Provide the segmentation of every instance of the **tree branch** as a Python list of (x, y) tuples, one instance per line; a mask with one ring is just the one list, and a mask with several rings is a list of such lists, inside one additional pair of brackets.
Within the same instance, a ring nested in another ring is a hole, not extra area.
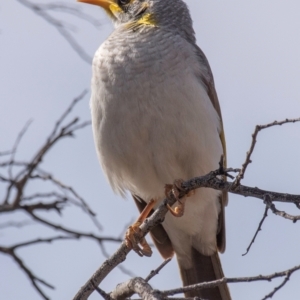
[(257, 142), (257, 137), (260, 131), (271, 127), (284, 125), (285, 124), (291, 123), (295, 123), (300, 121), (300, 117), (295, 119), (286, 119), (282, 121), (275, 121), (271, 123), (263, 125), (257, 125), (253, 134), (252, 135), (252, 142), (250, 148), (250, 149), (246, 154), (246, 158), (238, 175), (235, 181), (233, 186), (234, 188), (238, 186), (243, 178), (244, 178), (245, 173), (249, 164), (252, 163), (251, 156), (255, 148), (255, 146)]
[(160, 292), (165, 296), (170, 296), (181, 293), (185, 293), (191, 291), (217, 287), (218, 286), (225, 283), (235, 283), (248, 282), (267, 281), (269, 282), (277, 278), (285, 277), (284, 282), (280, 285), (274, 289), (275, 290), (263, 298), (266, 299), (271, 298), (278, 290), (284, 286), (290, 277), (293, 273), (300, 270), (300, 265), (284, 271), (278, 272), (268, 275), (261, 275), (249, 277), (231, 278), (227, 278), (225, 277), (221, 279), (209, 282), (206, 282), (179, 288), (170, 290), (162, 291)]
[(252, 246), (253, 245), (258, 234), (262, 229), (262, 226), (265, 220), (268, 215), (267, 213), (269, 209), (267, 205), (265, 208), (265, 209), (263, 217), (260, 222), (254, 236), (246, 250), (246, 252), (241, 256), (244, 256), (248, 254)]
[(60, 20), (53, 17), (48, 11), (59, 11), (71, 14), (90, 23), (96, 27), (100, 27), (100, 22), (95, 19), (91, 16), (84, 13), (78, 8), (73, 6), (62, 3), (54, 4), (56, 3), (43, 4), (39, 4), (31, 2), (27, 0), (17, 0), (18, 2), (32, 10), (35, 13), (41, 17), (46, 21), (56, 28), (58, 31), (70, 45), (73, 49), (79, 56), (82, 59), (90, 65), (92, 61), (92, 57), (88, 54), (86, 52), (74, 38), (70, 32), (71, 28), (64, 22)]
[[(277, 193), (240, 185), (234, 189), (232, 188), (234, 183), (227, 182), (219, 177), (225, 173), (234, 172), (238, 172), (238, 169), (229, 169), (220, 169), (211, 172), (206, 175), (200, 177), (196, 177), (182, 183), (180, 190), (179, 198), (183, 197), (193, 190), (201, 187), (214, 188), (215, 190), (226, 191), (244, 196), (251, 196), (263, 200), (265, 199), (266, 195), (272, 195), (272, 201), (295, 203), (300, 203), (300, 195), (291, 195), (284, 193)], [(86, 283), (80, 290), (72, 300), (86, 300), (90, 294), (94, 291), (94, 286), (98, 286), (107, 275), (109, 273), (118, 265), (125, 260), (127, 255), (131, 251), (127, 247), (124, 242), (123, 242), (119, 249), (107, 260), (102, 265)], [(146, 219), (140, 228), (143, 237), (153, 228), (164, 220), (165, 215), (168, 211), (167, 204), (171, 206), (176, 202), (175, 196), (170, 193), (169, 198), (164, 200), (150, 217)]]

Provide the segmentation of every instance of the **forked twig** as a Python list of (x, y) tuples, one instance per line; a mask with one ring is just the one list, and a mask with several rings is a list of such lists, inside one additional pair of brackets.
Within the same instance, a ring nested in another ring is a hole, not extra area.
[(244, 162), (240, 171), (235, 180), (233, 187), (233, 189), (237, 187), (240, 183), (242, 179), (243, 179), (248, 166), (252, 161), (251, 156), (255, 148), (255, 147), (257, 140), (258, 133), (262, 130), (275, 126), (279, 126), (290, 123), (295, 123), (300, 121), (300, 117), (295, 119), (286, 119), (282, 121), (275, 121), (271, 123), (263, 125), (257, 125), (253, 134), (252, 135), (252, 142), (250, 148), (251, 149), (247, 152), (245, 162)]

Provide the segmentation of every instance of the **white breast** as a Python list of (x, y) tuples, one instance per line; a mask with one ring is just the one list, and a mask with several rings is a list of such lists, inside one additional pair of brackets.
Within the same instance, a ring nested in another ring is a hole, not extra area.
[[(150, 198), (164, 199), (164, 185), (180, 178), (187, 179), (204, 174), (218, 167), (218, 162), (223, 151), (219, 136), (220, 120), (198, 75), (202, 70), (191, 45), (179, 38), (169, 35), (161, 42), (161, 36), (151, 36), (152, 45), (128, 40), (123, 48), (112, 47), (109, 40), (101, 46), (94, 58), (91, 106), (94, 136), (98, 155), (103, 169), (113, 189), (122, 194), (127, 190), (149, 202)], [(182, 231), (194, 240), (204, 229), (207, 234), (201, 234), (203, 248), (201, 252), (211, 253), (215, 247), (215, 238), (219, 208), (217, 192), (203, 189), (188, 201), (187, 212), (184, 217), (174, 223), (174, 219), (167, 218), (165, 224), (167, 230), (173, 226), (179, 227), (178, 235)], [(207, 219), (211, 219), (210, 224), (206, 224)]]

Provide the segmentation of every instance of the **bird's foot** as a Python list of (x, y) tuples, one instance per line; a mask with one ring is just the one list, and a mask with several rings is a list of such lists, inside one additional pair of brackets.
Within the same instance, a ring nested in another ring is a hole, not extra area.
[(143, 238), (140, 226), (142, 223), (148, 216), (150, 212), (154, 206), (156, 202), (157, 201), (152, 199), (146, 206), (135, 223), (129, 227), (125, 235), (125, 242), (127, 247), (134, 250), (139, 256), (145, 256), (149, 257), (153, 254), (151, 248), (144, 237)]
[(178, 179), (174, 181), (173, 185), (171, 184), (166, 184), (165, 187), (165, 194), (168, 199), (171, 192), (179, 204), (173, 209), (168, 203), (167, 205), (168, 209), (173, 216), (178, 217), (182, 217), (184, 214), (185, 204), (186, 198), (195, 195), (195, 190), (191, 191), (181, 199), (179, 197), (181, 191), (183, 191), (182, 187), (181, 187), (184, 180), (180, 179)]
[(153, 254), (151, 248), (144, 237), (142, 237), (142, 233), (140, 228), (138, 227), (142, 224), (140, 222), (136, 222), (131, 226), (129, 227), (126, 233), (125, 238), (125, 242), (127, 247), (134, 250), (140, 257), (145, 256), (149, 257)]

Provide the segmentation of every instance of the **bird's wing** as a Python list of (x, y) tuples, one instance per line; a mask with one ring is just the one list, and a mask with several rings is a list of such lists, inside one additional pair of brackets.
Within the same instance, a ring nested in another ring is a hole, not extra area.
[[(192, 268), (188, 269), (178, 261), (182, 280), (184, 286), (204, 282), (216, 280), (224, 277), (220, 260), (217, 252), (210, 256), (205, 256), (192, 247), (191, 252)], [(205, 87), (212, 104), (219, 116), (221, 124), (220, 138), (223, 148), (223, 162), (225, 168), (226, 166), (226, 150), (225, 137), (223, 128), (221, 110), (214, 84), (213, 76), (208, 62), (202, 50), (197, 46), (195, 46), (197, 56), (201, 67), (199, 67), (199, 80)], [(185, 293), (185, 297), (199, 297), (218, 300), (231, 300), (230, 292), (226, 284), (223, 284), (216, 288), (193, 291)], [(224, 253), (226, 244), (225, 235), (225, 219), (224, 208), (228, 202), (228, 196), (226, 192), (222, 192), (219, 199), (221, 206), (221, 210), (219, 214), (218, 223), (217, 242), (218, 250)]]
[[(213, 106), (217, 112), (220, 118), (221, 124), (220, 138), (223, 148), (223, 167), (225, 168), (227, 164), (226, 163), (227, 159), (226, 154), (226, 147), (225, 136), (223, 127), (222, 116), (219, 102), (215, 87), (213, 75), (210, 66), (206, 57), (202, 50), (195, 44), (196, 54), (201, 65), (200, 78), (201, 82), (205, 85), (208, 95), (211, 101)], [(224, 208), (228, 203), (228, 192), (222, 192), (220, 199), (221, 206), (221, 210), (219, 216), (219, 224), (217, 236), (217, 243), (219, 251), (222, 253), (225, 251), (226, 244), (225, 233), (225, 217)]]

